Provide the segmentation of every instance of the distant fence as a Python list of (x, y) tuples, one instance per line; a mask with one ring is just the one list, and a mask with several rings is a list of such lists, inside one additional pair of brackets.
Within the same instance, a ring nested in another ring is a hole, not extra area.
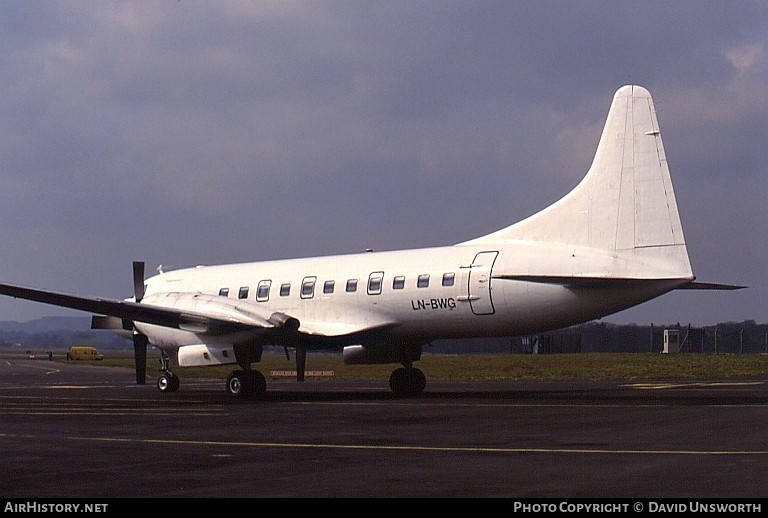
[(743, 323), (730, 323), (700, 327), (677, 325), (660, 326), (622, 325), (599, 323), (590, 323), (544, 334), (509, 337), (509, 352), (513, 354), (545, 354), (595, 352), (662, 352), (664, 348), (663, 330), (677, 330), (679, 334), (680, 353), (748, 354), (768, 354), (768, 325), (748, 321)]
[(531, 354), (555, 354), (578, 353), (582, 353), (582, 338), (580, 334), (547, 334), (543, 335), (539, 335), (518, 337), (518, 340), (513, 339), (511, 346), (511, 352), (519, 352)]
[[(274, 370), (270, 372), (270, 376), (274, 379), (275, 378), (293, 378), (297, 377), (297, 371), (285, 370)], [(334, 377), (335, 373), (333, 370), (312, 370), (308, 371), (305, 371), (305, 377)]]

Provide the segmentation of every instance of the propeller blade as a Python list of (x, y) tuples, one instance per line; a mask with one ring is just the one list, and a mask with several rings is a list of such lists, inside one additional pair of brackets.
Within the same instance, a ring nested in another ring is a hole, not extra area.
[(297, 381), (301, 382), (304, 381), (305, 376), (306, 356), (306, 349), (302, 347), (296, 347), (295, 355), (296, 357), (297, 377)]
[(145, 263), (141, 261), (133, 261), (133, 271), (134, 293), (136, 302), (140, 302), (144, 295), (144, 279)]
[(148, 339), (145, 335), (138, 333), (134, 333), (133, 338), (134, 351), (136, 375), (136, 383), (139, 385), (146, 385), (146, 363)]

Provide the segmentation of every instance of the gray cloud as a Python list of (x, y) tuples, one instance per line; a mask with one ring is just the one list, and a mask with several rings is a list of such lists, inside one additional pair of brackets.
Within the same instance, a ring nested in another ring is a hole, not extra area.
[[(6, 2), (0, 5), (0, 42), (6, 51), (0, 59), (0, 238), (6, 245), (0, 256), (3, 281), (118, 298), (131, 291), (130, 261), (175, 266), (445, 244), (469, 239), (524, 217), (553, 202), (576, 184), (589, 166), (612, 95), (621, 84), (640, 83), (654, 95), (694, 269), (700, 280), (749, 284), (751, 289), (734, 293), (674, 293), (610, 318), (616, 321), (706, 323), (750, 319), (765, 321), (768, 220), (765, 216), (768, 108), (765, 26), (768, 16), (762, 2), (418, 2), (180, 2)], [(0, 299), (1, 319), (25, 319), (65, 311), (30, 303)]]

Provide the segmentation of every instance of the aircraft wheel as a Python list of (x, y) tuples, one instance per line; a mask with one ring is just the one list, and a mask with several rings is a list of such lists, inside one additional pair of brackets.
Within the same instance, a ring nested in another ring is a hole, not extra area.
[(415, 397), (422, 394), (426, 386), (426, 377), (420, 369), (414, 368), (407, 368), (401, 367), (392, 372), (390, 379), (390, 387), (393, 393), (398, 397)]
[(174, 374), (170, 374), (171, 381), (170, 392), (177, 392), (180, 386), (180, 380), (178, 376)]
[(405, 379), (406, 375), (405, 368), (396, 368), (392, 373), (389, 380), (390, 387), (393, 393), (397, 396), (401, 396), (404, 391), (406, 382)]
[(251, 379), (251, 386), (254, 388), (250, 396), (254, 399), (263, 399), (267, 394), (267, 380), (261, 372), (257, 371), (250, 371)]
[(163, 373), (158, 377), (157, 384), (157, 388), (162, 392), (174, 392), (178, 391), (180, 384), (179, 377), (172, 373), (168, 372), (167, 373)]
[(245, 371), (238, 370), (231, 372), (227, 379), (227, 386), (226, 384), (227, 391), (230, 395), (236, 398), (243, 397), (247, 391), (247, 387), (248, 383), (245, 377)]
[(256, 399), (261, 400), (265, 398), (266, 394), (266, 380), (263, 374), (259, 371), (249, 371), (245, 373), (250, 376), (249, 382), (251, 389), (250, 396), (252, 399)]
[(227, 379), (227, 392), (232, 396), (236, 398), (259, 399), (264, 399), (266, 392), (266, 380), (263, 374), (259, 371), (250, 371), (238, 370), (232, 372)]

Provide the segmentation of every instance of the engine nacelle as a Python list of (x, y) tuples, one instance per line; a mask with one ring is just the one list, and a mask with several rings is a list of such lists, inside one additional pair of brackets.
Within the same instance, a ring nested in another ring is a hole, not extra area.
[(262, 352), (261, 345), (239, 345), (194, 344), (180, 347), (177, 352), (177, 363), (181, 367), (220, 365), (233, 364), (238, 363), (238, 356), (237, 347), (241, 347), (240, 355), (244, 361), (251, 363), (260, 361)]
[(126, 326), (122, 319), (110, 316), (92, 315), (91, 329), (110, 330), (119, 336), (130, 340), (133, 336), (133, 329), (129, 326), (126, 330)]
[(372, 346), (355, 345), (343, 347), (343, 360), (346, 365), (359, 365), (378, 364), (401, 363), (408, 361), (416, 361), (420, 360), (422, 349), (421, 344), (411, 345), (405, 345), (384, 344)]
[(179, 367), (185, 367), (209, 365), (214, 365), (231, 364), (236, 363), (234, 351), (232, 347), (214, 347), (204, 344), (179, 347), (177, 359)]

